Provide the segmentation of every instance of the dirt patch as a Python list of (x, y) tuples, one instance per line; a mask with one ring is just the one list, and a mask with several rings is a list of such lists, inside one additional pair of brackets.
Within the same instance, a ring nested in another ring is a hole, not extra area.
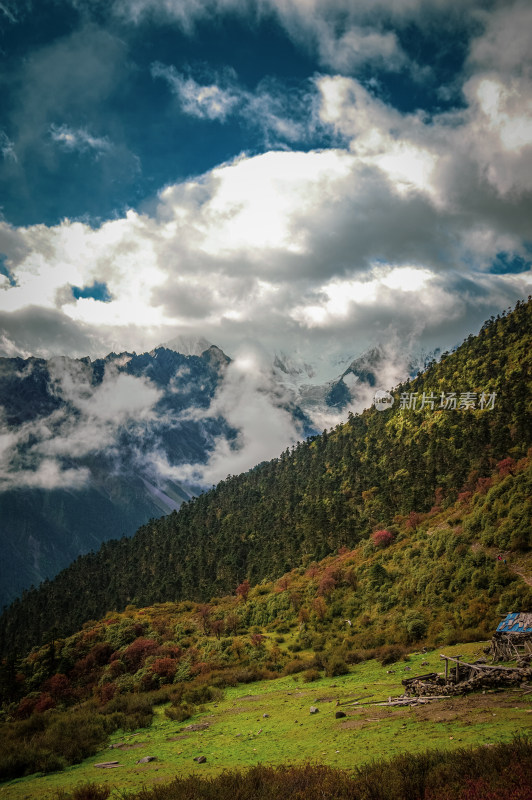
[(348, 716), (340, 722), (339, 729), (358, 729), (366, 725), (389, 719), (399, 719), (423, 722), (440, 723), (460, 722), (464, 724), (473, 724), (492, 721), (493, 715), (511, 709), (517, 709), (523, 711), (532, 711), (529, 701), (523, 697), (521, 691), (511, 693), (481, 694), (464, 697), (455, 697), (443, 700), (435, 700), (428, 704), (414, 707), (402, 707), (390, 708), (379, 706), (341, 708)]
[(413, 711), (417, 719), (426, 721), (439, 722), (456, 721), (460, 719), (466, 722), (485, 722), (492, 718), (494, 713), (498, 710), (502, 711), (515, 708), (525, 710), (530, 709), (530, 703), (523, 696), (521, 692), (507, 693), (503, 693), (470, 695), (463, 698), (454, 698), (450, 700), (438, 700), (426, 705), (415, 707)]
[(115, 749), (118, 749), (124, 751), (132, 750), (144, 747), (147, 744), (144, 742), (137, 742), (139, 743), (127, 744), (120, 744), (115, 747)]

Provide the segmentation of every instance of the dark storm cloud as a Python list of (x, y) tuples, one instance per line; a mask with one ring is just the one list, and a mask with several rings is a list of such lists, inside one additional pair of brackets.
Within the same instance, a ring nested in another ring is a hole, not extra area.
[(60, 311), (36, 306), (30, 306), (18, 311), (12, 312), (0, 311), (0, 355), (13, 357), (20, 354), (24, 356), (35, 355), (47, 356), (64, 352), (66, 342), (70, 342), (69, 352), (78, 356), (86, 355), (92, 352), (98, 337), (88, 327), (75, 322)]

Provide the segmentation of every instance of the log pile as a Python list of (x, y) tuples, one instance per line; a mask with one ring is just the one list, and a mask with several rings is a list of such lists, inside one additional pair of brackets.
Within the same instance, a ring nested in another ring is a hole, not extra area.
[(507, 667), (488, 665), (483, 661), (477, 661), (472, 664), (442, 655), (439, 657), (445, 660), (445, 674), (432, 673), (403, 680), (402, 683), (405, 688), (405, 695), (418, 697), (439, 695), (448, 696), (486, 689), (493, 689), (524, 684), (526, 687), (528, 681), (532, 681), (532, 666), (527, 664), (522, 666)]
[(492, 638), (490, 647), (488, 652), (494, 661), (513, 661), (531, 663), (532, 659), (532, 632), (515, 632), (497, 631)]

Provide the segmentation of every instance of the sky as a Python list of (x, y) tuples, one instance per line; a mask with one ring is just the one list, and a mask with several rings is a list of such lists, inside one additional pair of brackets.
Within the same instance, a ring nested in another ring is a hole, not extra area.
[(325, 358), (334, 377), (341, 359), (357, 356), (376, 343), (399, 342), (412, 349), (452, 348), (488, 318), (530, 294), (532, 251), (532, 5), (526, 0), (37, 0), (0, 0), (0, 356), (102, 356), (111, 351), (143, 352), (178, 335), (203, 336), (232, 356), (247, 347), (269, 354), (284, 352), (310, 363)]

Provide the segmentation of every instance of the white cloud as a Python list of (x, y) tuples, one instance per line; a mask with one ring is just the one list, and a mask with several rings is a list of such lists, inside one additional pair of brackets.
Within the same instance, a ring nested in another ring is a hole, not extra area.
[(15, 148), (14, 142), (11, 141), (5, 132), (0, 130), (0, 151), (4, 160), (9, 161), (17, 162), (18, 160), (16, 153)]
[[(373, 64), (394, 71), (404, 68), (408, 63), (395, 34), (386, 28), (383, 22), (398, 22), (419, 17), (420, 8), (427, 4), (422, 0), (416, 0), (391, 4), (385, 0), (374, 2), (364, 0), (354, 3), (349, 0), (257, 0), (250, 2), (242, 0), (153, 0), (114, 0), (115, 13), (137, 24), (143, 21), (148, 14), (171, 19), (182, 27), (185, 32), (192, 34), (198, 22), (228, 13), (237, 13), (244, 17), (255, 19), (274, 16), (285, 29), (291, 38), (299, 44), (314, 49), (321, 65), (348, 72), (364, 64)], [(451, 5), (459, 5), (459, 0), (452, 0)]]
[(116, 365), (108, 365), (101, 383), (93, 386), (92, 373), (86, 364), (58, 357), (49, 361), (50, 391), (62, 404), (48, 416), (40, 417), (16, 426), (8, 427), (4, 421), (0, 428), (0, 490), (17, 487), (40, 488), (79, 488), (87, 484), (91, 472), (82, 460), (89, 455), (105, 453), (109, 457), (119, 457), (116, 448), (118, 438), (124, 430), (141, 434), (157, 421), (155, 407), (162, 393), (146, 379), (117, 372)]
[(527, 77), (531, 77), (532, 61), (532, 51), (530, 45), (530, 31), (532, 27), (532, 8), (528, 0), (517, 0), (517, 2), (501, 2), (491, 11), (486, 10), (476, 12), (484, 27), (481, 33), (472, 41), (469, 56), (469, 66), (476, 71)]
[[(321, 64), (342, 74), (316, 76), (306, 88), (288, 92), (272, 81), (259, 83), (252, 92), (242, 87), (232, 71), (194, 73), (155, 63), (151, 75), (165, 80), (186, 115), (222, 123), (232, 116), (262, 131), (266, 152), (253, 156), (243, 154), (196, 177), (164, 187), (151, 204), (95, 227), (78, 221), (16, 228), (0, 221), (0, 250), (12, 279), (1, 282), (0, 352), (6, 355), (104, 355), (111, 350), (146, 350), (181, 333), (205, 337), (236, 357), (208, 410), (186, 413), (197, 422), (222, 414), (239, 433), (235, 443), (220, 436), (207, 464), (171, 465), (154, 434), (151, 454), (138, 453), (139, 467), (149, 465), (156, 475), (210, 483), (275, 455), (302, 435), (287, 409), (294, 398), (287, 380), (282, 392), (271, 382), (272, 353), (285, 350), (311, 365), (327, 363), (329, 380), (343, 371), (329, 365), (354, 357), (379, 341), (387, 347), (378, 382), (386, 388), (402, 377), (407, 352), (417, 347), (454, 346), (495, 310), (507, 307), (530, 291), (530, 274), (493, 275), (488, 272), (500, 252), (529, 261), (532, 125), (530, 9), (526, 3), (494, 3), (488, 10), (472, 0), (265, 0), (260, 5), (231, 0), (123, 0), (113, 8), (139, 24), (148, 12), (171, 17), (190, 33), (197, 21), (226, 12), (275, 14), (294, 42), (307, 48)], [(56, 392), (75, 413), (57, 414), (0, 435), (0, 482), (5, 486), (80, 486), (89, 478), (85, 467), (68, 464), (103, 451), (112, 457), (121, 429), (154, 430), (162, 419), (154, 412), (160, 393), (147, 381), (109, 371), (98, 388), (58, 359), (54, 366)], [(40, 130), (62, 149), (100, 156), (116, 152), (112, 141), (93, 132), (99, 128), (58, 125), (70, 103), (88, 95), (92, 103), (110, 95), (123, 73), (124, 47), (119, 41), (90, 26), (32, 58), (20, 98), (18, 149)], [(477, 25), (463, 73), (457, 80), (465, 105), (442, 114), (402, 113), (375, 95), (379, 84), (353, 78), (361, 67), (416, 72), (416, 65), (408, 62), (390, 23), (438, 27), (446, 19), (461, 21), (461, 31)], [(305, 152), (289, 150), (296, 143), (309, 145), (314, 131), (329, 133), (336, 146)], [(105, 283), (112, 301), (73, 297), (72, 286), (85, 287)], [(14, 160), (14, 143), (0, 133), (0, 148), (5, 160)], [(328, 426), (338, 419), (314, 408), (315, 424)], [(360, 392), (353, 411), (370, 402), (369, 389)]]
[(222, 88), (214, 83), (210, 85), (201, 85), (191, 77), (186, 77), (178, 72), (173, 66), (166, 66), (156, 61), (151, 68), (152, 77), (159, 77), (165, 79), (178, 99), (184, 112), (192, 116), (202, 119), (217, 120), (224, 121), (242, 101), (242, 94), (236, 89)]
[(231, 116), (237, 116), (248, 126), (261, 131), (266, 147), (286, 147), (286, 143), (303, 142), (316, 132), (318, 118), (315, 109), (317, 99), (314, 87), (305, 85), (301, 88), (290, 89), (270, 79), (261, 81), (253, 92), (246, 90), (238, 83), (235, 71), (228, 68), (219, 73), (215, 71), (208, 72), (209, 83), (200, 83), (189, 74), (179, 73), (174, 67), (155, 62), (151, 67), (151, 76), (165, 79), (178, 101), (181, 111), (190, 116), (206, 120), (224, 122)]
[(402, 50), (395, 33), (381, 31), (377, 28), (358, 26), (355, 21), (349, 20), (343, 33), (338, 34), (337, 18), (326, 13), (322, 6), (321, 13), (312, 14), (300, 9), (294, 4), (291, 11), (280, 11), (280, 19), (296, 39), (312, 40), (315, 44), (319, 61), (322, 66), (329, 67), (347, 75), (361, 66), (370, 64), (392, 71), (398, 71), (408, 65), (408, 60)]
[(65, 150), (82, 152), (91, 151), (98, 155), (108, 152), (112, 149), (112, 143), (105, 137), (96, 137), (92, 135), (85, 129), (81, 128), (75, 129), (71, 128), (64, 124), (60, 126), (52, 124), (50, 127), (50, 135), (52, 140), (60, 144)]
[(61, 489), (80, 489), (86, 486), (91, 475), (87, 468), (68, 468), (64, 469), (54, 459), (44, 459), (35, 470), (20, 470), (13, 474), (0, 475), (0, 488), (4, 490), (13, 488), (42, 489), (46, 490)]
[[(231, 113), (252, 119), (273, 137), (289, 143), (317, 124), (335, 136), (336, 147), (306, 152), (271, 150), (255, 156), (242, 155), (195, 178), (163, 188), (154, 204), (94, 228), (79, 222), (16, 229), (0, 222), (0, 251), (17, 286), (4, 286), (0, 324), (5, 352), (28, 351), (58, 352), (62, 337), (50, 334), (64, 326), (63, 347), (105, 354), (106, 349), (143, 349), (183, 332), (206, 337), (232, 354), (242, 340), (258, 340), (270, 351), (297, 349), (308, 362), (319, 348), (331, 352), (360, 351), (395, 320), (402, 336), (409, 326), (446, 346), (456, 343), (456, 330), (468, 332), (499, 304), (508, 305), (528, 291), (527, 274), (484, 277), (499, 253), (530, 259), (526, 247), (530, 234), (529, 196), (532, 189), (532, 95), (527, 74), (517, 57), (504, 56), (499, 72), (487, 68), (490, 50), (517, 28), (521, 6), (513, 4), (506, 20), (499, 6), (494, 13), (477, 16), (483, 28), (473, 41), (464, 76), (464, 107), (442, 114), (403, 113), (391, 107), (355, 78), (338, 75), (317, 76), (305, 107), (307, 115), (289, 114), (274, 85), (260, 84), (253, 94), (243, 90), (229, 73), (193, 77), (159, 64), (153, 74), (164, 78), (193, 113), (222, 121)], [(329, 17), (342, 10), (345, 24), (338, 28), (337, 39), (361, 29), (387, 33), (376, 24), (386, 6), (393, 18), (410, 19), (429, 5), (414, 1), (395, 4), (334, 3)], [(270, 6), (289, 26), (315, 13), (321, 26), (327, 6), (317, 0), (279, 3)], [(196, 17), (221, 9), (246, 10), (242, 4), (158, 3), (159, 10)], [(88, 286), (105, 282), (112, 298), (110, 302), (72, 297), (71, 286)], [(450, 13), (473, 19), (475, 3), (451, 3)], [(455, 277), (461, 272), (469, 279), (466, 298), (461, 298)], [(26, 312), (29, 307), (42, 309), (39, 321), (32, 324)], [(129, 8), (139, 16), (153, 4), (138, 2)]]
[(227, 439), (224, 435), (218, 437), (206, 463), (171, 466), (161, 450), (155, 451), (150, 455), (151, 463), (160, 475), (175, 480), (196, 483), (207, 487), (232, 474), (237, 474), (251, 468), (261, 461), (274, 458), (284, 449), (302, 438), (302, 431), (289, 410), (295, 396), (282, 388), (274, 379), (271, 362), (268, 357), (261, 349), (254, 346), (247, 346), (242, 348), (228, 367), (208, 410), (192, 409), (184, 413), (185, 418), (201, 419), (206, 417), (223, 418), (238, 432), (236, 440)]

